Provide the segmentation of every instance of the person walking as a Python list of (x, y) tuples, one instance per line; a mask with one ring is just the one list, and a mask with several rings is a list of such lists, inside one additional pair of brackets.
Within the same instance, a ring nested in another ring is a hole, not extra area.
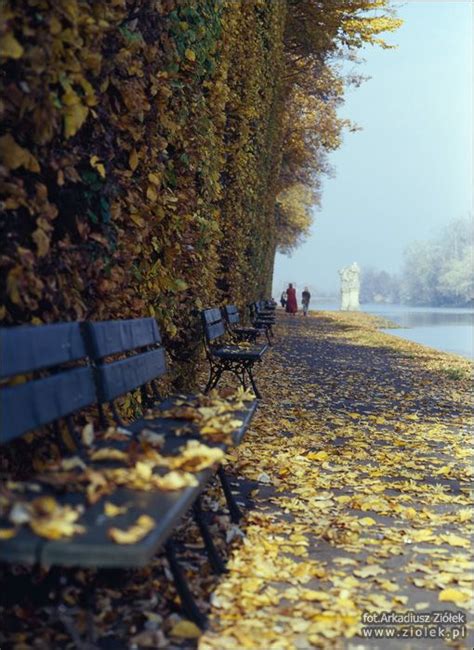
[(303, 315), (306, 316), (308, 312), (311, 295), (308, 289), (308, 287), (305, 287), (302, 293), (302, 301)]
[(296, 291), (291, 282), (287, 290), (287, 295), (286, 312), (295, 315), (297, 311), (297, 306)]
[(287, 292), (285, 291), (283, 291), (280, 298), (281, 307), (285, 309), (287, 301)]

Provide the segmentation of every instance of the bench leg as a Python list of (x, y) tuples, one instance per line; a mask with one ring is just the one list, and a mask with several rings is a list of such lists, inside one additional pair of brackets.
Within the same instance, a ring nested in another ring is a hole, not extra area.
[(208, 526), (205, 520), (200, 499), (199, 497), (193, 506), (194, 519), (200, 530), (211, 567), (216, 574), (226, 573), (227, 570), (219, 553), (214, 543)]
[(232, 522), (238, 523), (242, 517), (242, 514), (232, 493), (230, 485), (227, 477), (222, 467), (219, 467), (217, 473), (221, 482), (224, 493), (229, 510), (230, 517)]
[(211, 368), (208, 382), (203, 392), (206, 394), (212, 389), (216, 386), (223, 372), (223, 369), (219, 368), (215, 371), (214, 372), (214, 368)]
[(165, 545), (166, 556), (173, 576), (176, 588), (182, 604), (183, 610), (188, 618), (194, 622), (200, 629), (205, 630), (207, 623), (207, 617), (200, 611), (190, 590), (180, 565), (177, 559), (173, 543), (170, 539)]
[(265, 327), (265, 333), (269, 346), (271, 346), (273, 345), (271, 340), (269, 332), (269, 328), (267, 327)]
[(262, 398), (261, 394), (256, 385), (255, 382), (252, 372), (252, 368), (248, 366), (247, 371), (248, 375), (250, 379), (255, 395), (257, 399), (261, 399)]

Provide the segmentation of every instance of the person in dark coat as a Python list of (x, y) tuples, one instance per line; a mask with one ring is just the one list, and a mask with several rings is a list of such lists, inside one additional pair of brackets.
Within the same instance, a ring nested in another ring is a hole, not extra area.
[(308, 312), (311, 295), (308, 289), (308, 287), (305, 287), (302, 293), (302, 301), (303, 315), (306, 316)]

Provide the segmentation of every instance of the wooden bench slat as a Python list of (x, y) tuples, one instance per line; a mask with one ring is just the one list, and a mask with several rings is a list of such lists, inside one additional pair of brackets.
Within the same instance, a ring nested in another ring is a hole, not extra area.
[(97, 403), (92, 367), (82, 367), (63, 372), (49, 377), (2, 389), (0, 393), (0, 445), (20, 436), (28, 431), (46, 424), (70, 414), (82, 408)]
[[(127, 428), (133, 432), (138, 432), (144, 428), (166, 433), (168, 431), (172, 433), (177, 426), (183, 426), (183, 421), (167, 418), (157, 418), (153, 419), (146, 419), (142, 418), (127, 426)], [(232, 418), (242, 421), (242, 425), (232, 432), (233, 446), (239, 445), (245, 434), (253, 417), (258, 405), (258, 401), (254, 400), (245, 402), (245, 410), (240, 410), (232, 411)], [(160, 403), (155, 405), (155, 408), (165, 411), (172, 408), (183, 400), (193, 402), (195, 398), (191, 395), (187, 396), (178, 395), (180, 396), (170, 396)], [(201, 438), (197, 426), (191, 422), (186, 422), (186, 426), (190, 429), (190, 433), (185, 437)], [(208, 439), (204, 439), (205, 444), (213, 447), (212, 437)], [(220, 443), (218, 446), (224, 447)]]
[(228, 305), (225, 307), (227, 319), (230, 324), (238, 324), (240, 321), (240, 317), (239, 312), (236, 306), (232, 305)]
[(213, 351), (214, 356), (230, 360), (234, 359), (237, 361), (253, 361), (260, 360), (268, 348), (267, 344), (263, 344), (258, 346), (254, 346), (251, 348), (240, 348), (236, 345), (227, 345), (221, 348), (215, 348)]
[(206, 324), (210, 325), (214, 323), (218, 322), (222, 320), (222, 316), (221, 312), (219, 308), (210, 308), (212, 309), (207, 309), (203, 312)]
[(225, 325), (222, 319), (220, 322), (206, 326), (206, 334), (209, 341), (215, 340), (221, 336), (225, 335), (226, 331), (225, 330)]
[(86, 357), (85, 345), (81, 336), (80, 323), (62, 323), (42, 326), (25, 326), (0, 329), (0, 377), (4, 378), (58, 365)]
[(128, 392), (137, 388), (162, 375), (166, 372), (166, 361), (164, 349), (159, 349), (135, 355), (129, 358), (98, 366), (97, 370), (100, 390), (100, 397), (101, 401), (110, 401)]
[[(194, 474), (199, 483), (196, 487), (189, 487), (175, 491), (164, 491), (155, 489), (148, 492), (120, 488), (114, 494), (104, 498), (88, 509), (78, 522), (87, 528), (86, 533), (67, 540), (46, 541), (40, 550), (42, 564), (51, 565), (109, 568), (128, 568), (146, 566), (176, 527), (179, 518), (183, 516), (206, 486), (214, 472), (209, 469)], [(142, 513), (151, 516), (156, 522), (155, 528), (140, 541), (127, 545), (114, 543), (109, 538), (107, 532), (110, 527), (129, 528)], [(130, 504), (126, 514), (112, 518), (101, 517), (104, 499), (119, 505)]]
[(93, 358), (98, 359), (114, 354), (132, 350), (155, 344), (161, 343), (161, 337), (157, 323), (154, 318), (143, 318), (117, 321), (89, 322), (84, 324), (85, 332), (89, 335), (91, 344)]

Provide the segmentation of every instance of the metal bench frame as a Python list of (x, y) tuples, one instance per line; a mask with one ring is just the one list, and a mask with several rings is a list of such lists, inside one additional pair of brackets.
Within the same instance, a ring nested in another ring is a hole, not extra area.
[(239, 344), (224, 345), (223, 340), (227, 332), (225, 321), (219, 307), (201, 311), (205, 351), (210, 367), (209, 378), (203, 393), (207, 393), (212, 389), (216, 387), (224, 372), (230, 372), (236, 376), (244, 389), (247, 389), (247, 377), (257, 398), (261, 400), (261, 394), (256, 385), (253, 373), (253, 367), (257, 362), (261, 362), (262, 357), (266, 350), (266, 345), (254, 346), (258, 349), (252, 354), (246, 354), (246, 348), (239, 348)]
[(243, 341), (255, 343), (262, 330), (261, 328), (251, 327), (242, 327), (240, 324), (240, 314), (238, 308), (234, 305), (228, 305), (222, 308), (222, 312), (226, 324), (227, 330), (230, 336), (236, 343)]

